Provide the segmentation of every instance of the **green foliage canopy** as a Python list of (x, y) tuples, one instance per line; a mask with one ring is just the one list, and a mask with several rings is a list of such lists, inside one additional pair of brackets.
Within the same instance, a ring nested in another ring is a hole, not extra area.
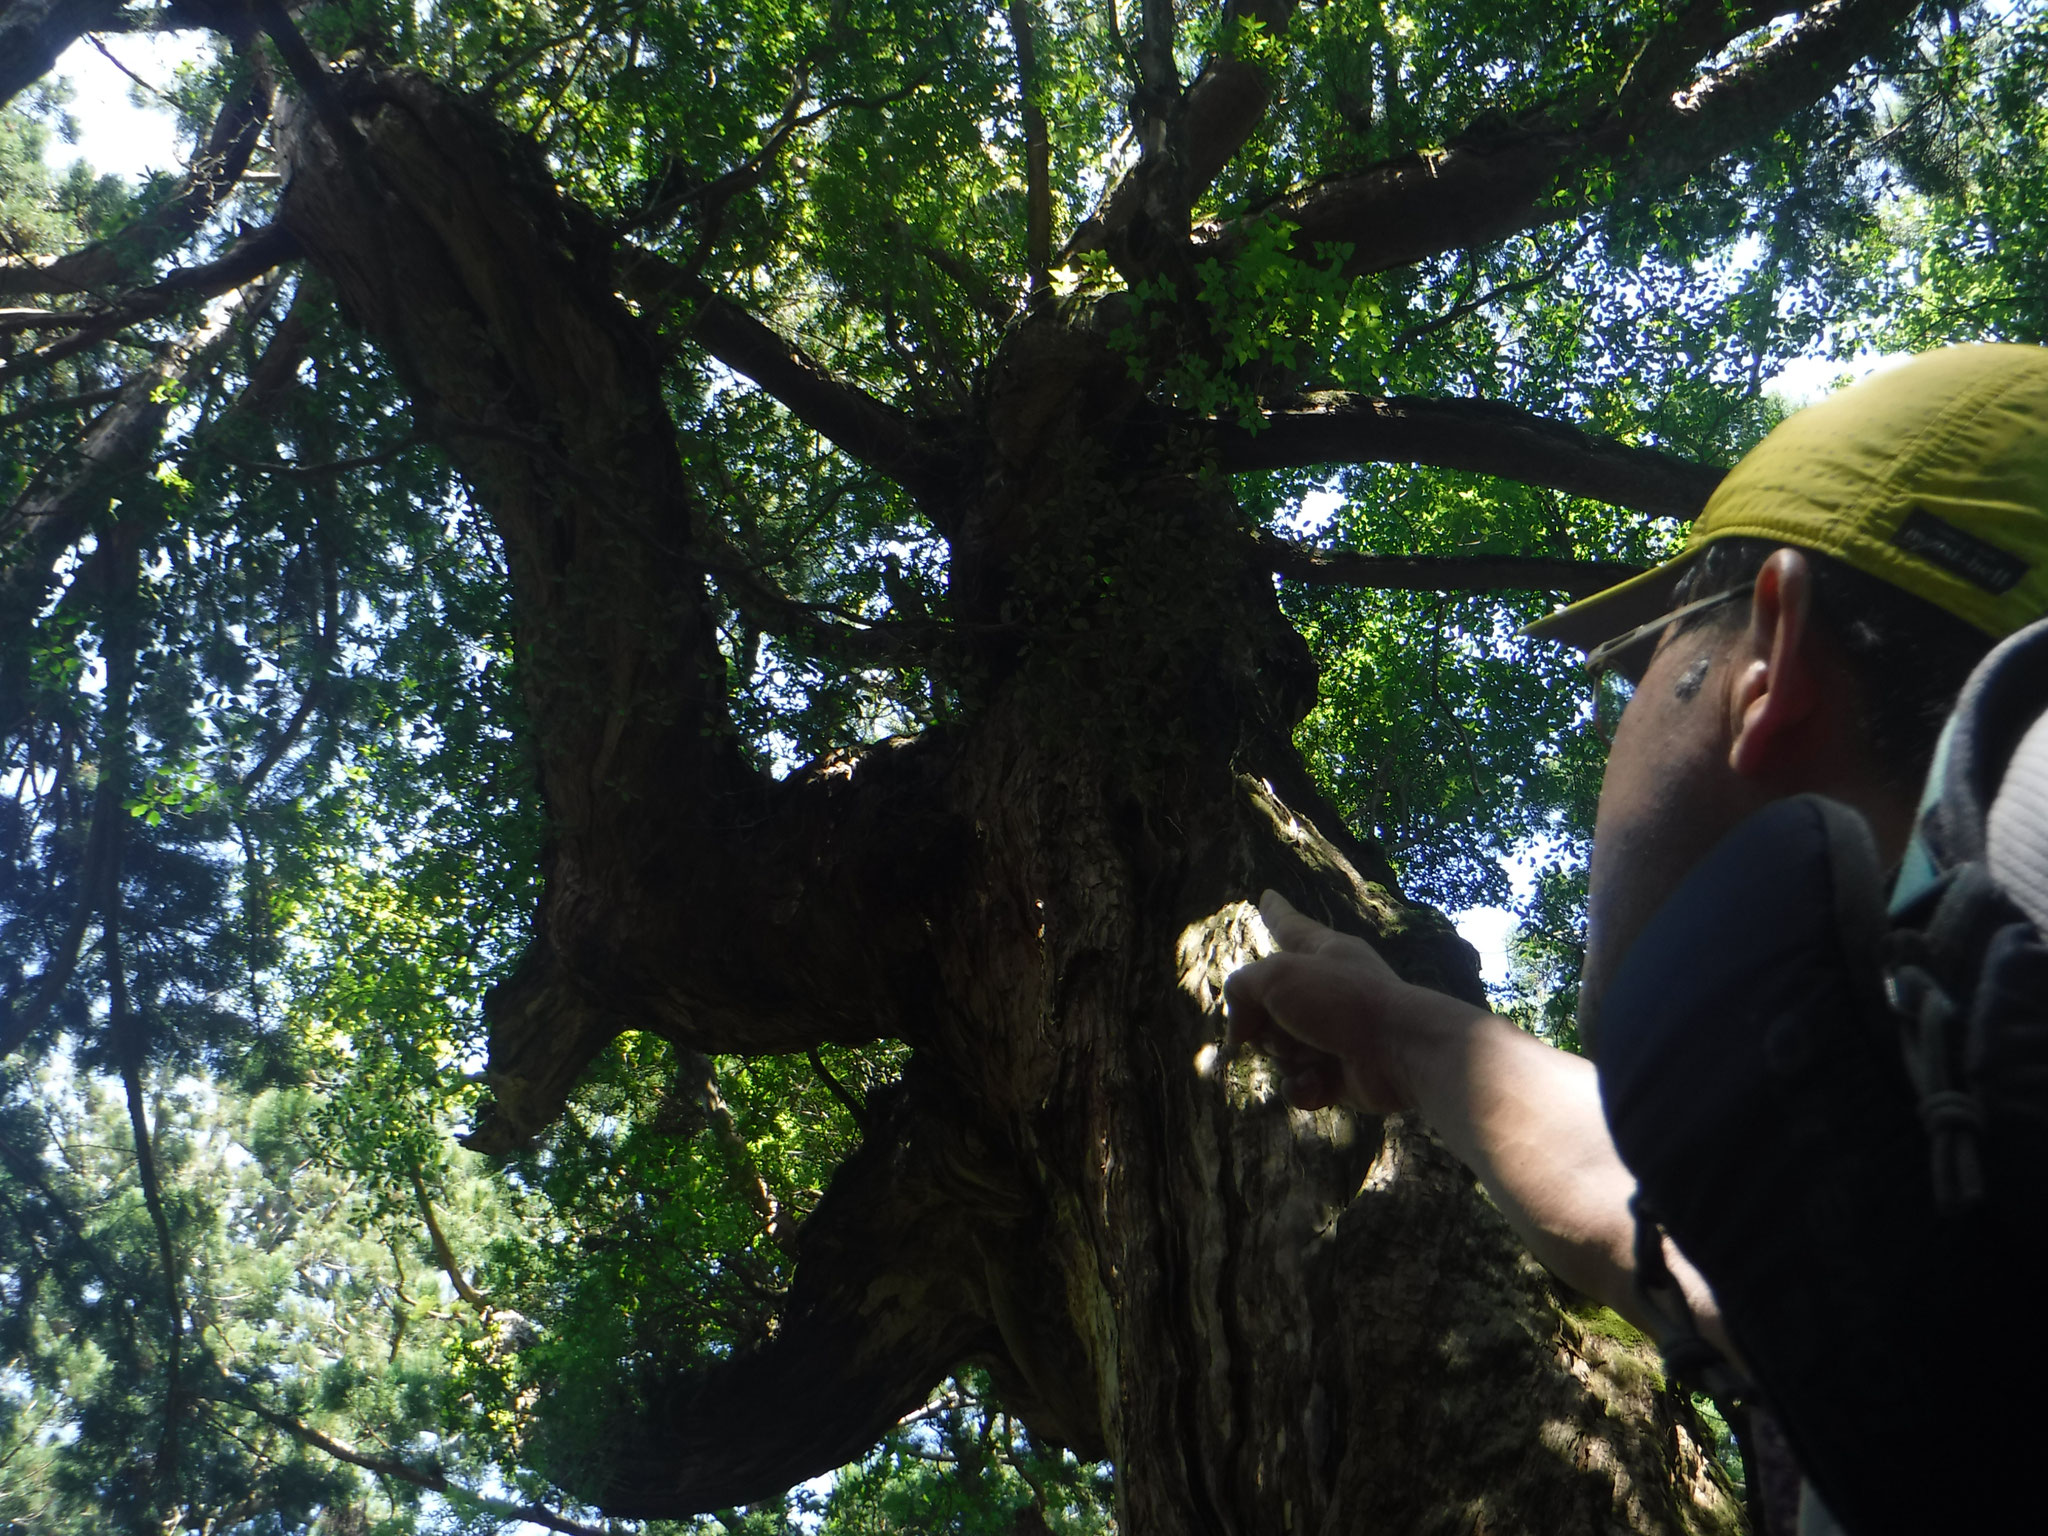
[[(314, 269), (242, 256), (278, 208), (266, 119), (285, 73), (275, 40), (220, 18), (212, 51), (169, 83), (196, 171), (140, 183), (48, 169), (65, 97), (45, 84), (0, 117), (0, 290), (47, 304), (0, 312), (0, 501), (8, 505), (0, 662), (0, 1035), (0, 1517), (26, 1529), (390, 1530), (588, 1523), (537, 1470), (535, 1402), (573, 1422), (648, 1359), (717, 1361), (773, 1333), (798, 1229), (905, 1059), (895, 1044), (696, 1062), (649, 1036), (615, 1044), (548, 1139), (495, 1168), (451, 1141), (477, 1110), (485, 991), (508, 975), (525, 941), (547, 829), (532, 777), (502, 550), (378, 351), (352, 330)], [(1170, 273), (1134, 283), (1086, 242), (1055, 269), (1033, 243), (1081, 231), (1134, 160), (1148, 109), (1143, 27), (1130, 5), (491, 3), (309, 5), (297, 25), (319, 57), (420, 69), (539, 143), (558, 185), (603, 227), (772, 325), (873, 397), (941, 423), (967, 418), (1034, 283), (1071, 302), (1122, 294), (1130, 366), (1159, 404), (1249, 430), (1309, 391), (1488, 399), (1702, 463), (1729, 463), (1775, 419), (1764, 383), (1788, 359), (1979, 337), (2048, 340), (2041, 13), (2034, 5), (1962, 6), (1899, 28), (1834, 90), (1733, 154), (1622, 198), (1595, 165), (1555, 191), (1562, 216), (1446, 254), (1359, 272), (1341, 241), (1300, 249), (1286, 199), (1371, 167), (1503, 142), (1624, 76), (1671, 7), (1484, 0), (1331, 0), (1269, 27), (1252, 7), (1188, 6), (1172, 54), (1182, 79), (1225, 56), (1268, 71), (1273, 105), (1193, 210), (1252, 233), (1194, 268), (1205, 343), (1159, 365), (1187, 295)], [(1299, 744), (1352, 827), (1389, 850), (1412, 896), (1454, 908), (1509, 899), (1504, 857), (1543, 850), (1515, 1003), (1533, 1026), (1568, 1040), (1578, 881), (1601, 759), (1570, 664), (1513, 638), (1549, 595), (1287, 583), (1281, 598), (1321, 666), (1322, 692)], [(944, 617), (949, 549), (912, 497), (718, 357), (687, 287), (632, 303), (665, 337), (664, 386), (688, 476), (715, 512), (714, 581), (736, 733), (766, 773), (917, 732), (969, 708), (959, 676), (858, 649), (867, 628)], [(1683, 536), (1680, 521), (1473, 473), (1377, 462), (1244, 471), (1236, 495), (1257, 530), (1372, 554), (1647, 562)], [(1032, 1441), (967, 1371), (804, 1515), (832, 1531), (1106, 1529), (1106, 1474)], [(1763, 9), (1716, 66), (1730, 71), (1792, 25)], [(803, 1500), (715, 1518), (726, 1529), (787, 1529)], [(1028, 168), (1044, 132), (1043, 215)], [(187, 25), (204, 7), (125, 21)]]

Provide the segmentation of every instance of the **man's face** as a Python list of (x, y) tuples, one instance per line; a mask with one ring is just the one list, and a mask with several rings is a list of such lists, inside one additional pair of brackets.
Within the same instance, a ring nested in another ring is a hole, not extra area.
[(1761, 798), (1730, 769), (1731, 725), (1725, 687), (1741, 626), (1717, 622), (1662, 639), (1617, 727), (1603, 783), (1589, 873), (1588, 942), (1581, 983), (1580, 1031), (1589, 1044), (1597, 1032), (1599, 1003), (1617, 964), (1644, 925), (1688, 872)]

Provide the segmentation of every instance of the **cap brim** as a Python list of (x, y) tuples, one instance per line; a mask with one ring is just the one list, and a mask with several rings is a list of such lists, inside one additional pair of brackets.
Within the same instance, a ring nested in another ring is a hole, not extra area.
[(1671, 607), (1672, 588), (1700, 551), (1689, 550), (1660, 565), (1577, 602), (1524, 627), (1519, 633), (1528, 637), (1560, 642), (1584, 652), (1657, 618)]

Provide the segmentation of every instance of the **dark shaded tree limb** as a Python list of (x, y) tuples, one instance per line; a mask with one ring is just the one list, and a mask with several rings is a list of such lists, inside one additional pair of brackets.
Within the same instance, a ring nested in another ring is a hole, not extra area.
[(1309, 396), (1301, 407), (1270, 413), (1256, 433), (1230, 422), (1214, 427), (1220, 466), (1232, 472), (1346, 463), (1406, 463), (1486, 474), (1606, 502), (1661, 517), (1695, 518), (1726, 471), (1647, 448), (1628, 445), (1499, 401), (1418, 397), (1373, 397), (1333, 392)]
[(1344, 550), (1327, 550), (1264, 535), (1256, 543), (1261, 567), (1288, 578), (1312, 584), (1341, 585), (1371, 589), (1449, 592), (1484, 591), (1554, 591), (1577, 597), (1600, 591), (1646, 569), (1642, 566), (1623, 562), (1511, 556), (1444, 557), (1391, 557)]
[(197, 232), (221, 205), (243, 175), (269, 115), (274, 93), (267, 69), (251, 68), (217, 113), (206, 143), (197, 150), (175, 197), (110, 237), (41, 264), (0, 266), (0, 297), (34, 294), (104, 293), (147, 274), (153, 263)]
[(188, 303), (216, 297), (246, 284), (300, 253), (296, 240), (283, 227), (273, 224), (240, 237), (215, 259), (190, 267), (174, 268), (152, 286), (121, 295), (106, 307), (78, 311), (76, 331), (0, 363), (0, 382), (17, 379), (39, 372), (86, 348), (105, 341), (134, 324), (160, 317)]
[[(602, 1429), (597, 1441), (577, 1444), (558, 1433), (546, 1450), (549, 1475), (610, 1513), (631, 1518), (677, 1518), (766, 1498), (861, 1454), (901, 1418), (921, 1405), (934, 1385), (965, 1357), (1005, 1350), (990, 1318), (983, 1246), (1002, 1247), (1026, 1210), (1020, 1190), (1001, 1169), (976, 1165), (957, 1131), (914, 1115), (905, 1089), (897, 1089), (880, 1132), (842, 1165), (804, 1231), (804, 1250), (775, 1336), (730, 1360), (641, 1382), (641, 1409)], [(1095, 1430), (1087, 1424), (1071, 1431), (1082, 1445)]]
[(811, 1046), (807, 1053), (808, 1060), (816, 1076), (839, 1103), (845, 1108), (864, 1137), (871, 1127), (866, 1107), (855, 1095), (828, 1070), (817, 1046)]
[[(493, 1101), (468, 1141), (479, 1150), (505, 1151), (547, 1126), (584, 1068), (624, 1029), (644, 1029), (696, 1051), (798, 1051), (821, 1040), (867, 1040), (907, 1028), (886, 973), (925, 938), (889, 889), (917, 854), (886, 814), (900, 785), (874, 787), (870, 768), (769, 779), (744, 753), (726, 711), (727, 673), (701, 549), (717, 532), (688, 483), (663, 391), (660, 339), (620, 300), (609, 247), (559, 194), (540, 155), (462, 98), (415, 74), (359, 68), (336, 87), (364, 139), (363, 175), (349, 174), (322, 118), (287, 95), (278, 110), (280, 158), (292, 172), (279, 213), (335, 287), (344, 311), (379, 343), (412, 397), (423, 432), (438, 440), (494, 521), (509, 570), (533, 755), (551, 833), (542, 858), (547, 888), (524, 959), (488, 997)], [(747, 319), (747, 339), (770, 338), (782, 367), (804, 368), (781, 340)], [(914, 779), (924, 758), (877, 751), (881, 778), (898, 761)], [(840, 406), (849, 395), (816, 373)]]
[(4, 104), (48, 74), (66, 48), (90, 31), (129, 31), (125, 0), (12, 0), (0, 9), (0, 104)]
[(956, 256), (928, 243), (918, 241), (914, 246), (915, 253), (953, 281), (984, 318), (997, 325), (1005, 325), (1015, 316), (1017, 300), (968, 263)]
[(1037, 71), (1029, 0), (1009, 0), (1008, 21), (1016, 56), (1021, 116), (1024, 129), (1026, 159), (1027, 269), (1034, 292), (1050, 282), (1052, 204), (1049, 178), (1050, 150), (1046, 119), (1037, 98)]
[(332, 140), (337, 144), (349, 171), (360, 176), (365, 174), (364, 161), (366, 146), (336, 88), (334, 76), (306, 42), (282, 0), (249, 0), (249, 11), (270, 39), (300, 92), (312, 106)]
[(1613, 111), (1625, 121), (1656, 112), (1659, 103), (1691, 80), (1700, 60), (1712, 57), (1746, 32), (1780, 14), (1783, 7), (1771, 2), (1730, 4), (1727, 0), (1686, 0), (1675, 16), (1646, 36), (1612, 95)]
[(693, 304), (686, 333), (720, 362), (747, 377), (855, 460), (887, 476), (921, 499), (943, 501), (952, 484), (951, 465), (927, 442), (910, 416), (836, 377), (818, 360), (681, 268), (649, 252), (631, 248), (621, 258), (623, 290), (643, 305), (660, 307), (681, 298)]
[[(1448, 251), (1483, 245), (1627, 196), (1666, 187), (1755, 139), (1839, 86), (1852, 66), (1885, 43), (1918, 7), (1918, 0), (1838, 0), (1808, 9), (1796, 24), (1734, 68), (1675, 93), (1625, 93), (1631, 111), (1572, 107), (1538, 112), (1512, 135), (1412, 155), (1309, 187), (1245, 217), (1196, 231), (1195, 252), (1229, 260), (1256, 219), (1291, 224), (1295, 248), (1309, 255), (1327, 246), (1349, 246), (1345, 270), (1353, 275), (1390, 270)], [(1700, 30), (1702, 12), (1692, 7), (1675, 25), (1688, 39)], [(1718, 36), (1748, 20), (1750, 6), (1730, 10)], [(1652, 73), (1666, 79), (1670, 68), (1660, 60)]]
[(0, 412), (0, 429), (25, 421), (87, 408), (119, 399), (124, 391), (121, 386), (106, 388), (29, 402), (9, 412)]
[(1276, 35), (1288, 27), (1296, 0), (1233, 0), (1225, 6), (1223, 45), (1183, 91), (1172, 61), (1173, 7), (1169, 0), (1152, 0), (1144, 6), (1144, 34), (1136, 54), (1142, 81), (1133, 114), (1141, 149), (1140, 161), (1108, 191), (1096, 212), (1078, 228), (1058, 257), (1059, 266), (1088, 251), (1106, 250), (1128, 279), (1146, 276), (1168, 255), (1185, 249), (1188, 232), (1188, 211), (1255, 131), (1271, 101), (1274, 82), (1266, 68), (1236, 51), (1247, 24)]

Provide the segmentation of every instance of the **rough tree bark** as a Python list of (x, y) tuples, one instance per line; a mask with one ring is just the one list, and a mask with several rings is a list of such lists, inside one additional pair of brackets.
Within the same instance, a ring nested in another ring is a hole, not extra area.
[[(1474, 957), (1317, 794), (1290, 740), (1316, 689), (1305, 647), (1277, 610), (1270, 573), (1383, 585), (1581, 585), (1610, 573), (1572, 561), (1424, 562), (1304, 551), (1253, 538), (1228, 489), (1231, 470), (1353, 460), (1425, 463), (1507, 476), (1671, 517), (1697, 508), (1717, 473), (1489, 402), (1314, 396), (1283, 403), (1258, 434), (1161, 410), (1109, 344), (1119, 300), (1058, 299), (1044, 269), (1101, 249), (1127, 280), (1180, 275), (1243, 240), (1244, 222), (1192, 228), (1188, 210), (1257, 127), (1276, 85), (1231, 39), (1285, 32), (1291, 0), (1232, 3), (1221, 51), (1184, 87), (1175, 73), (1171, 4), (1145, 0), (1133, 114), (1140, 159), (1056, 256), (1033, 152), (1032, 299), (1012, 316), (965, 416), (919, 420), (851, 386), (692, 273), (636, 249), (558, 192), (537, 149), (431, 80), (362, 63), (338, 72), (311, 53), (282, 6), (186, 2), (157, 18), (249, 39), (260, 23), (292, 78), (277, 96), (258, 48), (177, 196), (105, 245), (0, 270), (0, 295), (51, 298), (16, 321), (53, 339), (0, 362), (10, 380), (303, 256), (392, 360), (418, 416), (494, 518), (513, 583), (520, 671), (549, 827), (545, 900), (519, 972), (491, 998), (493, 1108), (472, 1141), (500, 1151), (544, 1130), (595, 1055), (627, 1029), (664, 1035), (688, 1061), (896, 1037), (914, 1047), (905, 1076), (868, 1103), (863, 1144), (798, 1233), (795, 1283), (771, 1341), (702, 1373), (651, 1366), (613, 1424), (557, 1427), (542, 1451), (564, 1484), (618, 1515), (680, 1515), (765, 1497), (859, 1454), (952, 1368), (979, 1361), (1037, 1437), (1115, 1459), (1128, 1532), (1725, 1530), (1741, 1524), (1683, 1400), (1666, 1393), (1640, 1345), (1607, 1334), (1524, 1255), (1464, 1172), (1417, 1125), (1286, 1109), (1257, 1065), (1219, 1057), (1221, 978), (1262, 940), (1245, 900), (1266, 885), (1378, 943), (1407, 976), (1476, 998)], [(1669, 184), (1819, 98), (1914, 9), (1911, 0), (1827, 0), (1738, 65), (1694, 72), (1773, 8), (1688, 0), (1643, 38), (1626, 77), (1488, 137), (1312, 185), (1268, 209), (1303, 245), (1348, 244), (1352, 271), (1381, 270), (1568, 216), (1591, 200)], [(679, 342), (700, 346), (918, 502), (951, 548), (944, 620), (835, 630), (736, 560), (687, 483), (661, 380)], [(729, 725), (710, 583), (728, 600), (853, 652), (910, 646), (963, 700), (955, 724), (773, 781), (751, 766)], [(59, 467), (10, 508), (9, 622), (35, 610), (103, 467), (139, 459), (161, 430), (164, 407), (149, 375), (49, 406), (106, 405)], [(27, 86), (73, 37), (143, 18), (107, 0), (0, 3), (0, 100)], [(286, 184), (278, 218), (201, 263), (152, 276), (157, 260), (215, 214), (270, 120)], [(255, 371), (258, 396), (294, 371), (291, 321)], [(993, 312), (1007, 314), (999, 287), (938, 252)], [(1031, 6), (1012, 7), (1026, 89)], [(1201, 346), (1202, 316), (1187, 312), (1175, 344)]]
[(772, 782), (748, 768), (726, 727), (704, 579), (713, 557), (660, 402), (655, 338), (617, 299), (613, 248), (552, 190), (533, 150), (426, 80), (359, 68), (280, 111), (285, 226), (406, 379), (421, 421), (476, 487), (510, 555), (522, 666), (551, 826), (544, 911), (521, 973), (492, 999), (494, 1115), (475, 1142), (501, 1148), (546, 1126), (581, 1069), (621, 1029), (653, 1030), (694, 1051), (765, 1052), (893, 1035), (916, 1050), (804, 1232), (795, 1287), (775, 1341), (701, 1376), (649, 1377), (644, 1412), (557, 1451), (556, 1473), (612, 1513), (673, 1516), (765, 1497), (857, 1454), (962, 1361), (982, 1361), (1035, 1434), (1115, 1461), (1127, 1531), (1731, 1529), (1739, 1520), (1683, 1404), (1663, 1393), (1641, 1352), (1582, 1324), (1454, 1163), (1414, 1125), (1286, 1110), (1256, 1065), (1221, 1060), (1220, 979), (1258, 940), (1245, 897), (1270, 884), (1339, 925), (1374, 934), (1405, 975), (1476, 998), (1475, 960), (1436, 914), (1403, 905), (1390, 868), (1314, 792), (1289, 739), (1315, 688), (1200, 424), (1161, 422), (1079, 308), (1039, 305), (1013, 327), (991, 369), (980, 418), (950, 425), (945, 452), (883, 407), (857, 413), (866, 450), (923, 466), (918, 489), (952, 547), (951, 635), (931, 658), (966, 690), (965, 724)]

